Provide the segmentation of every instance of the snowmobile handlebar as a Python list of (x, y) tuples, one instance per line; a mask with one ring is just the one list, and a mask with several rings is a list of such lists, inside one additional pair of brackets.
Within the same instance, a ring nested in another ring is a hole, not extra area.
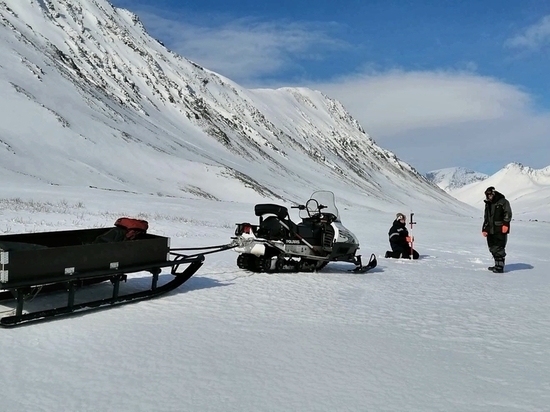
[[(304, 205), (298, 205), (294, 206), (291, 206), (291, 208), (296, 208), (300, 210), (305, 210), (307, 207)], [(328, 206), (320, 204), (319, 204), (317, 208), (320, 212), (323, 209), (327, 208)]]

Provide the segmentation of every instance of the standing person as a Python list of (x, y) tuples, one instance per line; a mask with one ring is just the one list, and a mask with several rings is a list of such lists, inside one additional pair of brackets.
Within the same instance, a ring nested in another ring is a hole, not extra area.
[[(392, 251), (387, 251), (385, 255), (386, 258), (405, 258), (410, 259), (411, 249), (410, 243), (412, 239), (409, 235), (406, 225), (406, 219), (405, 215), (401, 213), (397, 213), (396, 218), (388, 232), (389, 240)], [(418, 259), (419, 255), (417, 251), (413, 249), (413, 259)]]
[(504, 195), (497, 191), (492, 186), (485, 189), (485, 201), (484, 220), (482, 228), (482, 235), (486, 237), (489, 250), (494, 259), (494, 266), (487, 268), (495, 273), (504, 273), (505, 259), (506, 254), (505, 249), (510, 228), (510, 222), (512, 218), (512, 210), (509, 202)]

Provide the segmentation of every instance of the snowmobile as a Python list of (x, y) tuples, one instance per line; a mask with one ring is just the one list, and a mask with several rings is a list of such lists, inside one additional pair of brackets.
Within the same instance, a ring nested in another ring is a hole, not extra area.
[(239, 253), (237, 264), (239, 268), (257, 272), (283, 272), (294, 271), (309, 272), (321, 270), (330, 262), (348, 262), (355, 265), (353, 271), (363, 273), (377, 266), (376, 256), (372, 254), (367, 265), (362, 264), (361, 256), (356, 254), (359, 249), (359, 243), (355, 235), (343, 226), (335, 201), (334, 194), (329, 191), (318, 191), (313, 193), (308, 201), (303, 205), (290, 206), (299, 210), (301, 222), (296, 224), (290, 219), (287, 207), (275, 204), (256, 204), (254, 209), (260, 224), (236, 223), (234, 242), (237, 246), (233, 249)]

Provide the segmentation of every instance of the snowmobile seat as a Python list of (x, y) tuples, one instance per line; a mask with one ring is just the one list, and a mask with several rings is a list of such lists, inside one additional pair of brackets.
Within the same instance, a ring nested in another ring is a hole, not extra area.
[(283, 206), (272, 204), (256, 204), (255, 207), (255, 215), (260, 217), (266, 214), (273, 214), (277, 216), (281, 220), (288, 219), (288, 209)]

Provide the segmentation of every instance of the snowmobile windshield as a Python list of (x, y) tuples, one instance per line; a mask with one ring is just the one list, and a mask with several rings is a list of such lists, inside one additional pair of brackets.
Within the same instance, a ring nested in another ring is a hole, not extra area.
[(304, 219), (307, 218), (319, 217), (319, 215), (331, 215), (331, 220), (339, 221), (340, 219), (339, 213), (335, 203), (334, 193), (329, 191), (317, 191), (311, 195), (310, 199), (305, 203), (305, 209), (300, 210), (300, 218)]

